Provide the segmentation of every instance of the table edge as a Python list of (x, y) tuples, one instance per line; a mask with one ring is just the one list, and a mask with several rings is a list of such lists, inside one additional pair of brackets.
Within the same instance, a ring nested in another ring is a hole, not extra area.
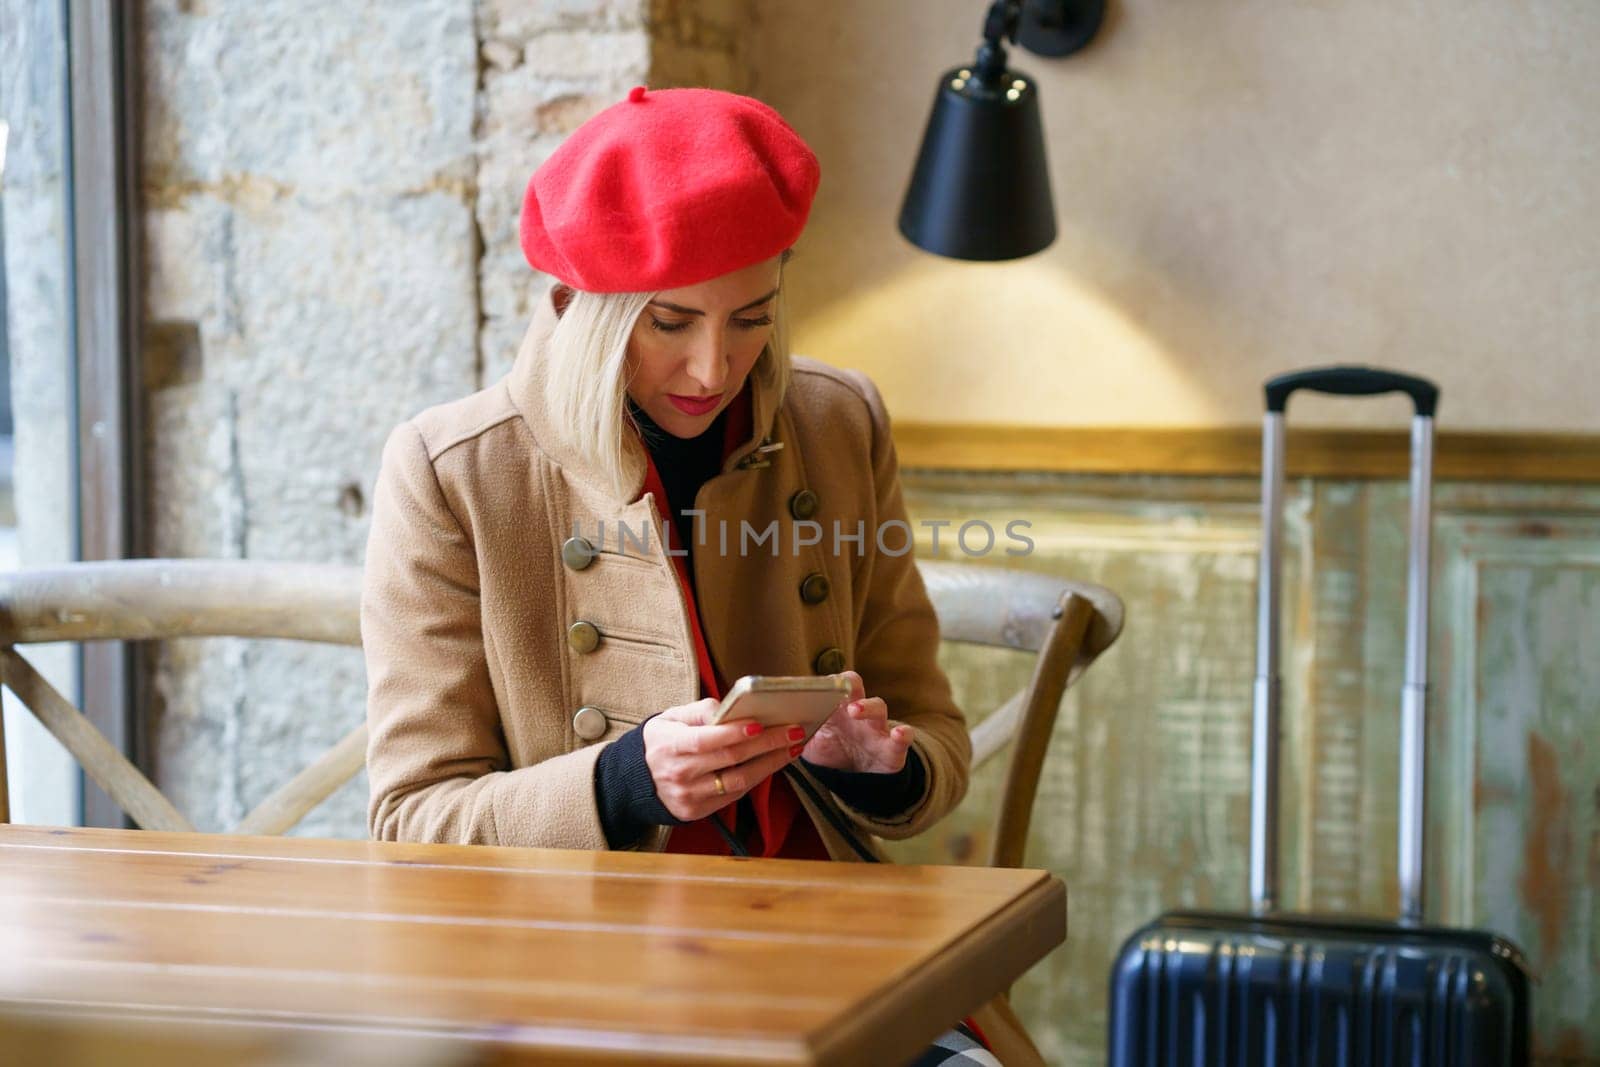
[[(1060, 876), (1038, 869), (1039, 880), (1024, 893), (959, 936), (944, 952), (909, 974), (898, 976), (868, 998), (868, 1008), (829, 1033), (817, 1035), (811, 1047), (816, 1063), (885, 1063), (904, 1053), (901, 1039), (909, 1030), (925, 1045), (1001, 993), (1067, 939), (1067, 888)], [(995, 941), (1027, 962), (1017, 970), (998, 961), (1012, 953), (1004, 951), (983, 952), (982, 946)], [(933, 1005), (923, 1018), (908, 1021), (902, 1005), (913, 998)]]

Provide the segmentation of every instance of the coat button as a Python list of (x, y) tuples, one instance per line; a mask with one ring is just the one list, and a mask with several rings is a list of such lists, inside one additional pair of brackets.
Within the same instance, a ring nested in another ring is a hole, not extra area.
[(823, 574), (814, 572), (808, 575), (801, 583), (799, 589), (801, 598), (805, 603), (814, 605), (821, 603), (827, 598), (830, 588), (828, 580)]
[(564, 564), (570, 569), (580, 571), (586, 568), (591, 564), (596, 553), (594, 547), (586, 538), (575, 536), (563, 542), (561, 553)]
[(597, 708), (592, 706), (583, 706), (578, 709), (573, 718), (573, 729), (577, 736), (584, 741), (598, 740), (606, 733), (608, 726), (607, 716)]
[(567, 633), (567, 641), (571, 649), (581, 654), (592, 652), (599, 645), (601, 638), (600, 631), (591, 623), (580, 619), (569, 627)]
[(789, 509), (792, 516), (796, 519), (805, 520), (810, 519), (817, 513), (819, 502), (817, 495), (809, 489), (802, 489), (792, 495), (789, 502)]
[(844, 654), (839, 648), (830, 646), (821, 651), (816, 657), (813, 664), (815, 673), (821, 675), (835, 674), (841, 672), (845, 666)]

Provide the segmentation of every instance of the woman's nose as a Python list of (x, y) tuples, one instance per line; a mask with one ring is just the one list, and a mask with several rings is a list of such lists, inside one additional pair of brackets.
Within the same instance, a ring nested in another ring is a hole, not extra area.
[(712, 329), (705, 331), (705, 336), (692, 352), (688, 369), (690, 374), (706, 394), (721, 392), (725, 384), (729, 362), (725, 350), (725, 338), (722, 330)]

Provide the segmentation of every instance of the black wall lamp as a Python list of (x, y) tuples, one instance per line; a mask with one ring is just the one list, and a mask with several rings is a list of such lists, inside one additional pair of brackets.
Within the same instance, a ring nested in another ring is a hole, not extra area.
[(1102, 22), (1105, 0), (994, 0), (986, 14), (982, 43), (972, 64), (943, 73), (899, 219), (899, 230), (910, 242), (929, 252), (956, 259), (989, 261), (1019, 258), (1046, 248), (1057, 236), (1036, 84), (1027, 75), (1007, 68), (1006, 38), (1040, 56), (1071, 55), (1090, 41)]

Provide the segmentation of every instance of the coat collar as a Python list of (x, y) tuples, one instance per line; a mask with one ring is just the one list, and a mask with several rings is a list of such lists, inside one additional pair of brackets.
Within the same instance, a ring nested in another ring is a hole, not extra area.
[[(548, 342), (559, 319), (554, 307), (552, 291), (548, 290), (537, 298), (534, 314), (507, 379), (511, 399), (524, 418), (539, 448), (573, 478), (594, 492), (620, 506), (638, 500), (646, 482), (647, 457), (643, 443), (630, 427), (625, 431), (624, 450), (627, 496), (621, 500), (600, 474), (558, 431), (546, 397)], [(724, 460), (723, 473), (759, 464), (762, 458), (755, 448), (769, 443), (779, 399), (770, 385), (752, 374), (747, 380), (750, 391), (751, 430), (747, 439), (738, 443)]]

